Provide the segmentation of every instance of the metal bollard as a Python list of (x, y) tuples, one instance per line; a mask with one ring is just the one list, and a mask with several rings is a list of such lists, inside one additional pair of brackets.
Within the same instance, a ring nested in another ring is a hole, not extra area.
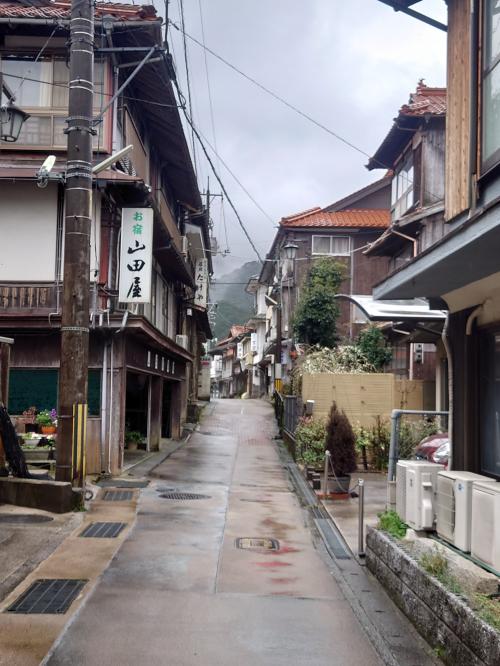
[(331, 455), (329, 451), (325, 451), (324, 475), (323, 484), (323, 494), (326, 496), (328, 492), (328, 478), (330, 459), (330, 455)]
[(358, 513), (358, 557), (365, 557), (364, 544), (364, 482), (363, 478), (358, 480), (359, 490)]

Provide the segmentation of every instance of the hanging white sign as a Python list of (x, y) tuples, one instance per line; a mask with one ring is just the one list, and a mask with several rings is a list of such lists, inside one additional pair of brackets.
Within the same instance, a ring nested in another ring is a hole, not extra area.
[(257, 334), (255, 333), (251, 333), (251, 350), (252, 352), (256, 352), (258, 351)]
[(125, 303), (149, 303), (151, 299), (152, 259), (153, 221), (153, 210), (149, 208), (122, 208), (122, 217), (119, 284), (119, 301)]
[(196, 291), (194, 299), (195, 304), (204, 308), (207, 308), (208, 285), (208, 264), (207, 259), (198, 259), (196, 263), (196, 274), (195, 278), (196, 286)]

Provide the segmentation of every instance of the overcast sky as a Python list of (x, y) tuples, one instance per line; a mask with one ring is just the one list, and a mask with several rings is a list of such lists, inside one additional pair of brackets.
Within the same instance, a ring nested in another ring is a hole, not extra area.
[[(205, 44), (234, 65), (364, 151), (372, 155), (389, 129), (393, 119), (421, 77), (431, 86), (445, 85), (445, 34), (373, 0), (184, 0), (186, 32), (201, 41), (200, 2), (204, 21)], [(266, 255), (280, 218), (315, 206), (325, 206), (382, 176), (382, 171), (367, 172), (366, 158), (280, 103), (209, 54), (207, 58), (213, 108), (215, 139), (212, 127), (203, 48), (187, 39), (194, 122), (239, 179), (274, 222), (264, 216), (214, 156), (214, 161), (227, 189), (261, 254)], [(216, 277), (255, 257), (228, 205), (225, 209), (230, 256), (217, 261)], [(171, 30), (178, 77), (187, 97), (182, 41), (178, 32)], [(197, 145), (199, 183), (203, 190), (210, 175), (210, 191), (221, 192)], [(444, 0), (423, 0), (415, 8), (446, 22)], [(219, 244), (225, 249), (225, 232), (218, 206), (214, 203), (213, 214)], [(170, 19), (179, 22), (179, 0), (170, 0)], [(164, 16), (164, 6), (155, 0), (160, 15)]]

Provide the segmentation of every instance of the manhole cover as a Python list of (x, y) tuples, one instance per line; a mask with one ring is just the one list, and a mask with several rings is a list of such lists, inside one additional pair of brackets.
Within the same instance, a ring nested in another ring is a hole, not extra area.
[(0, 523), (19, 524), (32, 524), (49, 522), (53, 520), (53, 517), (45, 515), (39, 514), (0, 514)]
[(175, 500), (195, 500), (208, 499), (211, 497), (207, 495), (193, 493), (173, 492), (161, 493), (160, 496), (161, 498)]
[(10, 607), (8, 607), (7, 612), (19, 614), (64, 614), (88, 581), (87, 580), (67, 579), (39, 579), (32, 584)]
[(113, 522), (98, 522), (89, 524), (87, 527), (79, 536), (89, 538), (116, 538), (125, 527), (127, 523)]
[(255, 550), (260, 551), (265, 550), (269, 550), (278, 551), (280, 547), (278, 540), (271, 538), (237, 538), (235, 542), (236, 547), (240, 549)]
[(104, 492), (103, 501), (127, 501), (132, 499), (133, 495), (132, 491), (121, 490), (111, 491), (112, 490)]

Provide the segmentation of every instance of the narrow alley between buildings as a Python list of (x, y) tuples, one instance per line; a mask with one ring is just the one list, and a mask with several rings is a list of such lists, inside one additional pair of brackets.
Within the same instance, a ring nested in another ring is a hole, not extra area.
[[(212, 402), (187, 446), (180, 449), (152, 472), (149, 486), (140, 491), (137, 520), (124, 544), (45, 660), (49, 664), (158, 664), (179, 665), (270, 664), (274, 666), (298, 664), (364, 666), (386, 663), (432, 664), (412, 630), (406, 629), (413, 642), (406, 660), (399, 662), (384, 658), (384, 646), (376, 650), (334, 576), (325, 551), (316, 548), (303, 510), (282, 465), (273, 437), (276, 431), (271, 407), (263, 401), (223, 401)], [(167, 499), (171, 492), (198, 494), (198, 499)], [(267, 539), (266, 548), (258, 547), (248, 539)]]

